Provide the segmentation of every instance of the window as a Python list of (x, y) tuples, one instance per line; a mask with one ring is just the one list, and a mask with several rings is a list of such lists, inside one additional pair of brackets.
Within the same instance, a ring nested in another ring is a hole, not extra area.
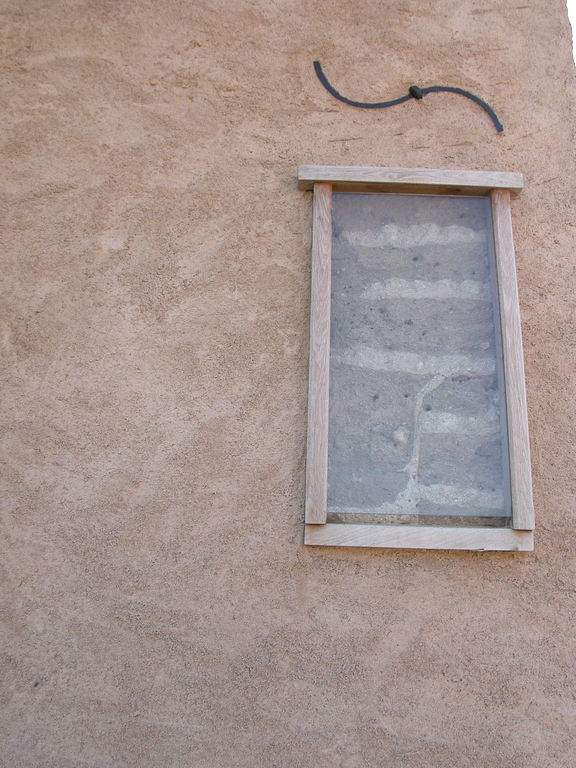
[(534, 525), (525, 385), (510, 207), (510, 199), (522, 190), (522, 174), (447, 170), (299, 166), (299, 189), (313, 190), (313, 233), (305, 543), (311, 545), (488, 550), (532, 550)]

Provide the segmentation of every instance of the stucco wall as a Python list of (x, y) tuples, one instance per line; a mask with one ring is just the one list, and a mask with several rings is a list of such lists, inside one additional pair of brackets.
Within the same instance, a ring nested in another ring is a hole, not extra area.
[[(575, 763), (575, 452), (574, 299), (575, 91), (568, 22), (562, 0), (445, 0), (441, 2), (258, 0), (93, 0), (2, 2), (3, 81), (2, 212), (4, 217), (1, 315), (3, 361), (1, 765), (35, 767), (242, 768), (406, 768), (502, 766), (565, 768)], [(522, 171), (527, 186), (513, 207), (526, 360), (537, 524), (536, 551), (529, 555), (305, 549), (302, 543), (312, 196), (296, 189), (299, 162)], [(311, 67), (316, 57), (343, 94), (372, 101), (402, 95), (410, 84), (466, 87), (489, 101), (507, 129), (499, 136), (485, 113), (462, 97), (440, 94), (382, 111), (360, 111), (336, 102), (321, 88)]]

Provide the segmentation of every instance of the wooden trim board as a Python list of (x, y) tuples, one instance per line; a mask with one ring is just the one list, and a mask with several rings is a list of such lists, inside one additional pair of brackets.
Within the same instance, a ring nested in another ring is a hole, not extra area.
[(449, 550), (497, 551), (533, 551), (533, 531), (517, 531), (509, 529), (438, 527), (434, 526), (327, 524), (322, 526), (306, 525), (304, 544), (314, 546), (333, 546), (424, 549)]
[(527, 405), (522, 345), (521, 326), (510, 207), (510, 196), (508, 190), (496, 189), (491, 192), (492, 214), (497, 269), (502, 338), (510, 466), (512, 505), (512, 524), (514, 529), (534, 530), (534, 510), (533, 503)]
[(508, 189), (512, 196), (517, 196), (523, 188), (523, 178), (521, 173), (454, 170), (440, 170), (416, 168), (408, 169), (396, 168), (330, 166), (300, 165), (298, 169), (298, 186), (300, 190), (311, 191), (315, 183), (322, 182), (332, 183), (334, 192), (386, 192), (422, 194), (469, 195), (485, 196), (493, 189)]
[(332, 186), (327, 183), (314, 184), (311, 298), (310, 350), (309, 375), (307, 457), (306, 472), (306, 523), (321, 524), (326, 523), (327, 511), (328, 434), (330, 331), (331, 252), (332, 248)]

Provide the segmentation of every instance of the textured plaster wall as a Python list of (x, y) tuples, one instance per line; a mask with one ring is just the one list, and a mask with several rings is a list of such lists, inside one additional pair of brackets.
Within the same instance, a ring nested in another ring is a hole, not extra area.
[[(296, 768), (563, 767), (576, 762), (575, 511), (575, 87), (568, 20), (562, 0), (311, 1), (297, 0), (69, 0), (3, 0), (2, 5), (2, 439), (1, 766), (53, 768)], [(312, 198), (295, 185), (298, 162), (511, 170), (525, 173), (526, 189), (513, 206), (526, 359), (537, 525), (534, 555), (304, 549), (302, 543)], [(336, 102), (319, 86), (311, 66), (317, 57), (338, 89), (353, 99), (377, 100), (402, 95), (410, 84), (460, 86), (488, 99), (507, 128), (500, 136), (480, 108), (456, 95), (433, 95), (384, 111), (359, 111)]]

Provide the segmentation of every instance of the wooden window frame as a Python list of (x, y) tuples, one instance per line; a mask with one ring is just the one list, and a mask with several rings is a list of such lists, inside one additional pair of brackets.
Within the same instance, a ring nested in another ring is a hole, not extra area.
[[(306, 545), (432, 549), (532, 551), (533, 546), (534, 513), (532, 489), (526, 395), (519, 306), (512, 229), (510, 200), (523, 189), (523, 176), (517, 173), (446, 170), (300, 165), (298, 175), (299, 190), (313, 191), (313, 222), (310, 347), (306, 481), (305, 540)], [(413, 525), (327, 523), (328, 431), (330, 341), (332, 218), (332, 192), (382, 192), (416, 194), (487, 196), (491, 199), (502, 344), (507, 415), (512, 512), (511, 528), (427, 526)]]

